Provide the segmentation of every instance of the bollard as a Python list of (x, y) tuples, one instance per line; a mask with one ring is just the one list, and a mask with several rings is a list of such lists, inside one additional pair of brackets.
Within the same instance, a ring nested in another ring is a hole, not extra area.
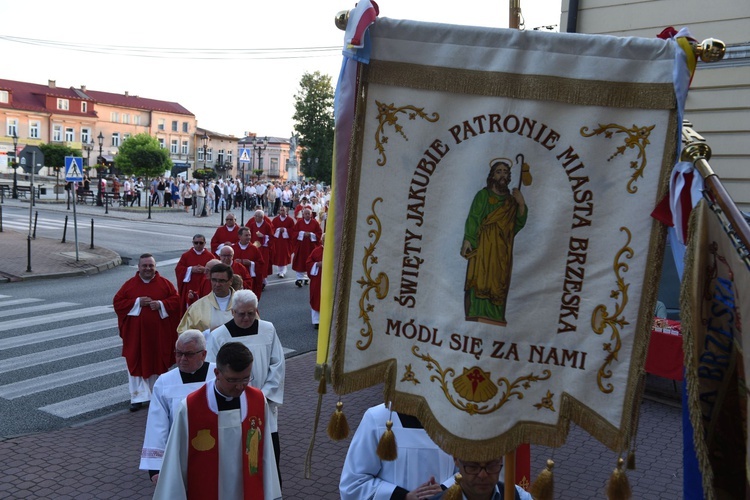
[(65, 243), (66, 241), (66, 236), (68, 221), (68, 217), (66, 214), (65, 218), (64, 223), (63, 235), (61, 243)]
[(27, 237), (27, 267), (26, 272), (32, 272), (31, 263), (31, 237), (29, 234)]
[(104, 197), (105, 213), (106, 214), (108, 214), (109, 199), (105, 192)]
[(91, 236), (90, 249), (94, 249), (94, 220), (92, 217), (91, 222)]
[[(152, 201), (152, 197), (149, 197), (148, 201), (147, 199), (148, 213), (148, 219), (151, 219)], [(139, 202), (139, 207), (140, 205), (140, 200)]]
[(221, 208), (221, 212), (220, 225), (224, 223), (224, 204), (222, 204)]
[(3, 232), (3, 227), (2, 206), (0, 206), (0, 233)]
[(0, 204), (4, 204), (4, 194), (5, 190), (3, 185), (1, 188), (0, 186)]
[(36, 211), (35, 214), (34, 218), (33, 233), (33, 239), (36, 239), (36, 233), (38, 217), (38, 211)]

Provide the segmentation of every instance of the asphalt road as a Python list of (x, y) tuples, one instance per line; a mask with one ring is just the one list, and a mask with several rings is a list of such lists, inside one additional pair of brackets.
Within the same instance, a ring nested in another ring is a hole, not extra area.
[[(111, 304), (113, 296), (122, 284), (136, 273), (135, 265), (124, 265), (107, 272), (90, 276), (0, 284), (0, 415), (0, 438), (70, 426), (116, 412), (126, 411), (128, 404), (126, 367), (120, 353), (121, 345)], [(148, 252), (156, 255), (158, 272), (174, 281), (174, 265), (181, 254), (190, 246), (191, 235), (204, 231), (209, 239), (214, 230), (183, 225), (94, 217), (96, 244), (115, 250), (134, 264), (141, 253)], [(272, 275), (260, 303), (261, 316), (274, 323), (288, 357), (315, 350), (317, 337), (310, 320), (308, 289), (295, 287), (293, 273), (289, 272), (284, 280)], [(40, 211), (36, 236), (61, 237), (65, 213)], [(2, 221), (6, 228), (28, 230), (28, 211), (5, 207)], [(72, 215), (67, 238), (72, 239)], [(79, 231), (79, 242), (84, 239)]]

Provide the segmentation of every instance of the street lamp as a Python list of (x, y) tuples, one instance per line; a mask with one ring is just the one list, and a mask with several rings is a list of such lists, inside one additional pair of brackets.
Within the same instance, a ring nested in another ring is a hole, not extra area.
[(262, 174), (262, 164), (261, 162), (262, 158), (261, 156), (263, 151), (267, 148), (268, 142), (268, 138), (267, 136), (260, 142), (257, 136), (253, 140), (252, 145), (253, 151), (257, 151), (258, 160), (258, 164), (256, 167), (256, 174), (259, 181)]
[[(103, 194), (104, 188), (101, 181), (101, 168), (98, 168), (97, 169), (97, 181), (99, 185), (97, 199), (97, 206), (103, 206)], [(104, 137), (101, 130), (97, 137), (99, 149), (99, 157), (97, 163), (99, 167), (103, 166), (101, 163), (103, 159), (103, 149)]]
[(17, 151), (18, 137), (16, 131), (14, 127), (12, 139), (13, 143), (13, 162), (12, 167), (14, 171), (13, 176), (13, 184), (12, 199), (18, 199), (17, 171), (18, 165), (17, 155)]
[[(204, 131), (204, 135), (201, 137), (203, 145), (204, 165), (204, 172), (207, 168), (207, 148), (209, 140), (209, 136), (208, 136), (206, 131)], [(205, 193), (204, 193), (202, 210), (199, 216), (203, 217), (207, 216), (206, 199)], [(193, 195), (197, 198), (198, 192)]]

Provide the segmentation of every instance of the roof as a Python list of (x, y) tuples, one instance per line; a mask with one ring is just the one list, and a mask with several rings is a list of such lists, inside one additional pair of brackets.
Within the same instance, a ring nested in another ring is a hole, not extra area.
[(85, 89), (80, 92), (88, 96), (96, 102), (102, 104), (154, 111), (161, 112), (194, 116), (194, 114), (178, 103), (140, 97), (136, 95), (120, 94)]
[[(268, 136), (268, 144), (288, 144), (291, 140), (288, 138), (278, 137), (274, 136)], [(256, 136), (246, 136), (239, 140), (239, 144), (251, 144), (257, 136), (259, 141), (263, 140), (267, 137), (258, 135)]]
[(73, 110), (67, 110), (50, 109), (46, 107), (46, 97), (62, 98), (78, 100), (90, 100), (80, 96), (73, 90), (69, 88), (53, 87), (37, 84), (10, 80), (0, 79), (0, 90), (8, 90), (12, 95), (11, 103), (0, 103), (0, 107), (47, 113), (75, 115), (80, 116), (95, 116), (93, 110), (89, 106), (89, 111), (85, 113)]

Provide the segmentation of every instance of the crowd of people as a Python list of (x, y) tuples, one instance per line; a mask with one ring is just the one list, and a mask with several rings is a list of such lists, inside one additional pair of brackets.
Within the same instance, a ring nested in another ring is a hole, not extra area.
[[(264, 194), (251, 198), (253, 213), (242, 227), (231, 210), (209, 240), (204, 234), (194, 234), (191, 248), (182, 254), (175, 268), (175, 283), (158, 273), (155, 258), (150, 254), (140, 255), (137, 273), (120, 288), (113, 300), (129, 374), (130, 411), (137, 411), (148, 403), (148, 414), (140, 465), (155, 485), (154, 498), (253, 498), (276, 499), (282, 497), (282, 452), (279, 439), (278, 412), (284, 401), (285, 360), (283, 348), (274, 325), (261, 317), (261, 298), (269, 275), (284, 277), (291, 265), (297, 287), (309, 287), (311, 323), (317, 330), (320, 308), (320, 281), (323, 263), (323, 232), (320, 222), (330, 194), (314, 186), (285, 186), (269, 184)], [(437, 498), (454, 482), (453, 473), (463, 474), (460, 485), (465, 499), (495, 500), (503, 485), (498, 481), (502, 458), (486, 462), (463, 461), (446, 455), (429, 438), (416, 418), (399, 414), (393, 430), (398, 440), (398, 458), (393, 462), (382, 462), (376, 455), (377, 441), (391, 413), (381, 405), (368, 411), (354, 436), (340, 480), (340, 498)], [(154, 191), (161, 203), (185, 203), (184, 190), (174, 198), (169, 182), (157, 182)], [(235, 207), (236, 194), (219, 198)], [(530, 498), (523, 491), (518, 488), (516, 498)]]

